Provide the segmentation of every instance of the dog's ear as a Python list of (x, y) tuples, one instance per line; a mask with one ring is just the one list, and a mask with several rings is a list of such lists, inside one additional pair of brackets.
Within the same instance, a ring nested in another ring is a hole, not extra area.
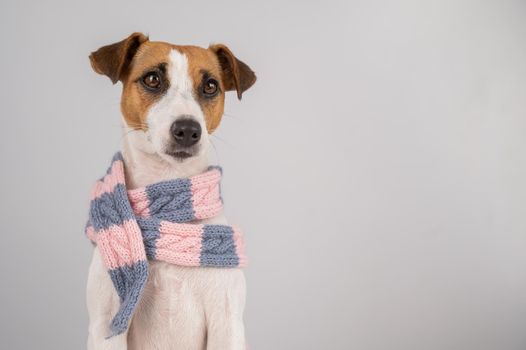
[(209, 48), (217, 55), (221, 66), (223, 83), (227, 91), (236, 90), (238, 99), (242, 99), (242, 93), (251, 87), (256, 82), (256, 75), (247, 64), (236, 58), (230, 50), (225, 45), (219, 44), (209, 46)]
[(102, 47), (95, 51), (89, 56), (92, 68), (98, 73), (108, 76), (114, 84), (124, 76), (130, 63), (141, 44), (148, 40), (148, 37), (141, 33), (135, 32), (125, 39), (119, 42)]

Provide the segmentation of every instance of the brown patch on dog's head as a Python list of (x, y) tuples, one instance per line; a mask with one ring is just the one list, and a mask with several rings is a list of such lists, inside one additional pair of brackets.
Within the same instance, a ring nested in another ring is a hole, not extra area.
[[(199, 104), (204, 114), (208, 133), (212, 133), (218, 127), (224, 111), (224, 102), (226, 89), (222, 80), (222, 73), (220, 64), (215, 54), (211, 51), (200, 47), (192, 46), (174, 46), (174, 48), (186, 56), (188, 60), (188, 73), (193, 82), (194, 92), (194, 97)], [(202, 92), (208, 82), (217, 83), (218, 93), (214, 96), (208, 96)]]
[[(130, 73), (123, 82), (123, 91), (121, 99), (121, 110), (125, 120), (130, 128), (147, 130), (147, 116), (151, 106), (162, 98), (170, 86), (170, 80), (168, 76), (169, 54), (172, 48), (170, 44), (158, 42), (146, 41), (137, 51), (130, 66)], [(161, 79), (162, 88), (158, 91), (151, 91), (146, 88), (143, 83), (143, 79), (149, 73), (153, 73), (158, 74)]]
[[(101, 48), (90, 55), (90, 60), (93, 68), (97, 73), (106, 75), (115, 83), (120, 80), (123, 84), (123, 91), (121, 99), (121, 109), (125, 120), (130, 128), (146, 130), (148, 125), (146, 119), (151, 106), (161, 99), (169, 89), (171, 80), (178, 78), (169, 76), (170, 64), (170, 51), (176, 50), (186, 56), (188, 63), (188, 75), (193, 83), (193, 97), (200, 107), (204, 115), (208, 132), (212, 133), (219, 125), (224, 111), (224, 95), (226, 91), (236, 90), (238, 98), (241, 99), (242, 93), (252, 86), (256, 80), (254, 72), (244, 63), (236, 58), (226, 46), (220, 44), (211, 46), (207, 49), (194, 46), (180, 46), (162, 42), (151, 42), (144, 34), (134, 33), (124, 40)], [(161, 82), (160, 88), (153, 90), (148, 88), (144, 83), (149, 74), (155, 74)], [(217, 93), (213, 94), (206, 93), (213, 85), (217, 85)]]

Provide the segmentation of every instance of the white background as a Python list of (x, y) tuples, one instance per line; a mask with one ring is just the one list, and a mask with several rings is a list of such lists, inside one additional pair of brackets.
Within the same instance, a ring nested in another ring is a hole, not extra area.
[(526, 348), (526, 7), (525, 1), (258, 1), (31, 1), (11, 0), (0, 3), (1, 52), (0, 139), (0, 348), (5, 349), (84, 349), (87, 331), (85, 284), (92, 248), (83, 235), (91, 183), (102, 175), (120, 143), (119, 86), (91, 71), (87, 54), (101, 46), (120, 40), (134, 31), (144, 31), (153, 40), (206, 46), (211, 42), (222, 42), (257, 72), (258, 82), (238, 103), (233, 93), (228, 99), (222, 125), (214, 138), (215, 158), (225, 169), (224, 193), (229, 221), (240, 225), (247, 235), (249, 257), (246, 323), (250, 349), (465, 350), (522, 350)]

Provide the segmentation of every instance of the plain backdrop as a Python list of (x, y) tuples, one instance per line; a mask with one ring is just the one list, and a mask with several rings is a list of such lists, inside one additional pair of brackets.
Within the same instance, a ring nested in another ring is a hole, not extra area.
[(214, 140), (213, 158), (225, 168), (224, 192), (228, 219), (246, 232), (250, 265), (246, 271), (248, 286), (246, 326), (250, 349), (465, 350), (525, 350), (526, 346), (526, 5), (524, 1), (270, 1), (39, 1), (2, 1), (0, 5), (1, 52), (0, 216), (0, 349), (85, 349), (87, 329), (85, 286), (92, 247), (83, 234), (91, 184), (104, 172), (121, 139), (119, 108), (120, 87), (91, 71), (87, 55), (99, 47), (122, 39), (134, 31), (144, 31), (153, 39), (182, 44), (224, 43), (257, 72), (258, 82), (239, 102), (232, 93), (226, 101), (226, 114)]

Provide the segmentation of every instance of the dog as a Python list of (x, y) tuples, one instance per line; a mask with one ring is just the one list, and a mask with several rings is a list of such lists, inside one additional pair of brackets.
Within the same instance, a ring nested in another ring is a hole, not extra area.
[[(203, 172), (210, 166), (208, 155), (210, 134), (219, 126), (224, 111), (225, 91), (236, 91), (238, 98), (256, 82), (256, 76), (249, 66), (235, 57), (228, 47), (218, 44), (203, 48), (195, 46), (182, 46), (152, 41), (142, 33), (133, 33), (122, 41), (102, 47), (90, 55), (90, 62), (95, 72), (109, 77), (114, 84), (120, 81), (122, 85), (121, 108), (124, 134), (121, 152), (126, 168), (125, 176), (128, 187), (137, 188), (162, 181), (193, 176)], [(149, 274), (144, 291), (127, 332), (110, 338), (108, 326), (119, 305), (119, 298), (97, 248), (95, 246), (87, 283), (87, 302), (89, 317), (88, 349), (137, 350), (167, 349), (198, 350), (233, 350), (246, 348), (243, 318), (246, 288), (244, 274), (240, 268), (185, 267), (158, 261), (149, 261)], [(227, 224), (223, 213), (215, 217), (200, 222), (214, 224)]]

